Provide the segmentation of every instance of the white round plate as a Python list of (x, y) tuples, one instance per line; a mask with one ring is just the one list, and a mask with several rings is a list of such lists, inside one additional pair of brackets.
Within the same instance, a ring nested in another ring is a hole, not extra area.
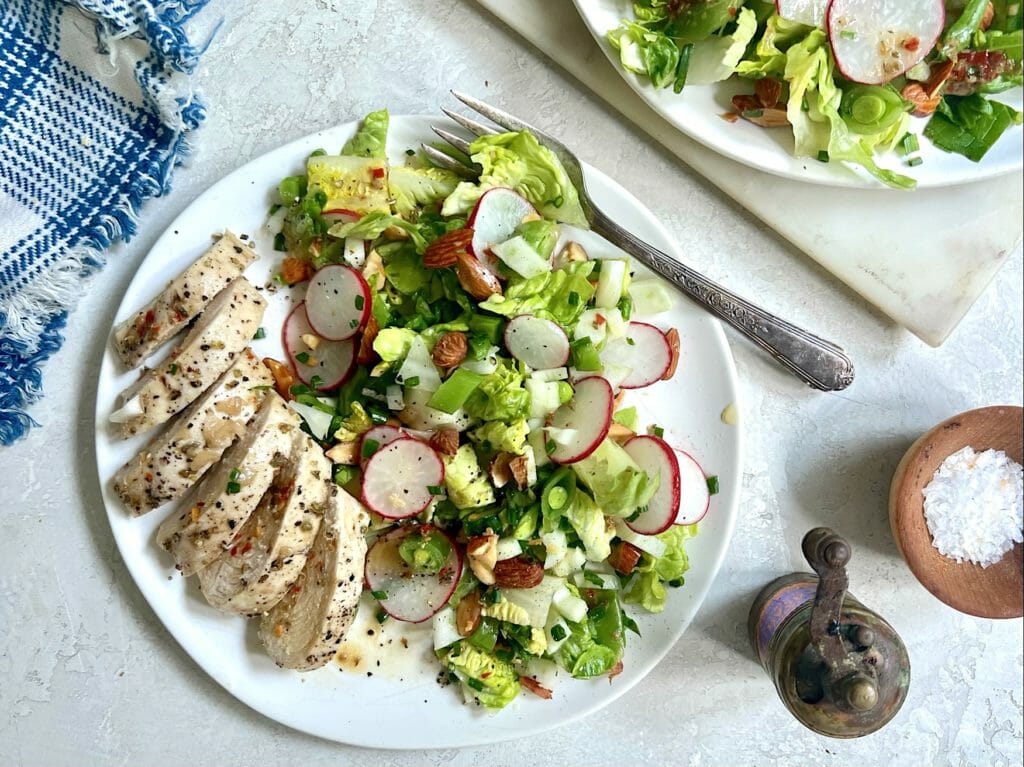
[[(736, 161), (766, 172), (806, 182), (855, 188), (886, 188), (865, 172), (840, 163), (823, 163), (811, 158), (794, 158), (792, 132), (783, 128), (765, 129), (744, 120), (729, 123), (720, 116), (732, 110), (731, 97), (738, 93), (752, 93), (752, 84), (735, 77), (718, 85), (686, 86), (679, 95), (670, 89), (655, 89), (647, 78), (628, 72), (622, 67), (618, 54), (607, 41), (605, 34), (618, 26), (622, 18), (631, 17), (631, 4), (622, 0), (574, 0), (577, 9), (599, 46), (625, 81), (659, 114), (680, 131), (707, 147)], [(973, 182), (1019, 170), (1024, 166), (1024, 156), (1021, 151), (1022, 126), (1010, 127), (978, 164), (962, 156), (941, 151), (924, 138), (920, 138), (922, 164), (911, 168), (895, 153), (877, 159), (880, 165), (916, 179), (920, 188), (939, 187)], [(1018, 110), (1022, 109), (1022, 89), (1018, 87), (996, 97)], [(925, 119), (913, 118), (913, 132), (920, 134), (926, 123)]]
[[(721, 488), (697, 536), (686, 543), (691, 565), (684, 586), (671, 592), (665, 612), (648, 617), (633, 609), (644, 637), (629, 635), (623, 673), (613, 680), (576, 681), (564, 676), (554, 680), (554, 699), (542, 700), (525, 693), (504, 710), (491, 716), (463, 702), (456, 688), (437, 685), (438, 667), (432, 655), (428, 629), (390, 621), (378, 628), (372, 606), (364, 606), (343, 648), (344, 666), (336, 661), (315, 672), (301, 674), (277, 668), (263, 651), (252, 622), (218, 612), (205, 603), (194, 580), (180, 578), (154, 539), (157, 526), (171, 512), (165, 507), (132, 519), (112, 492), (111, 480), (116, 470), (143, 446), (147, 437), (122, 442), (107, 422), (118, 393), (138, 375), (123, 370), (109, 347), (100, 370), (96, 409), (96, 444), (98, 471), (109, 521), (120, 552), (140, 590), (172, 635), (206, 672), (241, 701), (280, 723), (322, 737), (354, 745), (387, 748), (457, 747), (493, 742), (535, 733), (561, 725), (601, 708), (640, 681), (673, 646), (695, 615), (721, 564), (734, 526), (742, 469), (740, 427), (727, 425), (719, 417), (725, 407), (736, 403), (737, 387), (732, 357), (719, 323), (681, 297), (671, 312), (657, 316), (657, 323), (679, 328), (683, 358), (674, 380), (631, 396), (648, 423), (656, 422), (665, 428), (668, 441), (700, 458), (709, 474), (719, 475)], [(246, 271), (253, 284), (264, 286), (280, 261), (265, 221), (280, 178), (303, 170), (305, 157), (319, 146), (336, 153), (356, 128), (353, 122), (308, 136), (258, 158), (223, 179), (191, 204), (156, 242), (127, 290), (116, 318), (119, 322), (145, 304), (209, 246), (211, 234), (226, 229), (255, 238), (260, 259)], [(588, 185), (603, 208), (616, 211), (622, 223), (668, 253), (680, 253), (666, 231), (638, 201), (597, 170), (587, 168)], [(393, 162), (402, 162), (406, 150), (432, 138), (429, 124), (443, 123), (438, 117), (392, 117), (388, 143)], [(267, 292), (266, 338), (252, 344), (257, 354), (283, 358), (278, 333), (291, 300), (287, 291)], [(588, 247), (595, 256), (612, 247), (589, 233)]]

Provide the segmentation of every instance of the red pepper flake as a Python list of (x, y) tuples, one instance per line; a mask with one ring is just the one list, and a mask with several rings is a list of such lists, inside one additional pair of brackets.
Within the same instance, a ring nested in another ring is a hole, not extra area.
[(920, 40), (917, 36), (907, 38), (903, 42), (903, 47), (905, 50), (913, 52), (918, 50), (920, 46)]
[(611, 683), (614, 677), (622, 673), (623, 669), (623, 663), (620, 659), (616, 664), (611, 670), (608, 674), (609, 683)]
[(735, 123), (740, 120), (740, 115), (734, 112), (728, 112), (726, 113), (722, 113), (720, 116), (722, 119), (730, 123)]
[(241, 552), (243, 555), (251, 551), (253, 547), (253, 544), (251, 540), (246, 543)]
[(606, 319), (602, 314), (597, 314), (595, 318), (595, 326), (600, 327), (606, 323)]
[(480, 673), (480, 678), (482, 679), (486, 679), (490, 677), (492, 672), (487, 671)]
[(301, 586), (297, 584), (291, 587), (290, 592), (290, 593), (295, 594), (299, 594), (302, 590), (302, 586)]
[(521, 685), (527, 690), (543, 699), (551, 699), (553, 694), (552, 691), (540, 683), (536, 679), (526, 676), (521, 676), (520, 681)]
[(383, 167), (375, 167), (372, 171), (373, 178), (378, 179), (383, 178), (385, 174), (385, 171)]

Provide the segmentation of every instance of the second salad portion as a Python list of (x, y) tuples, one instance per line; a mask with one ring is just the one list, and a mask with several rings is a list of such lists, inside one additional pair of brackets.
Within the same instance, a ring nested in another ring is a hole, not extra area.
[[(884, 3), (868, 0), (634, 0), (631, 16), (606, 35), (626, 70), (647, 77), (653, 86), (682, 92), (685, 86), (705, 85), (733, 78), (750, 83), (747, 92), (732, 97), (733, 110), (722, 117), (792, 131), (795, 156), (861, 167), (887, 186), (908, 189), (915, 187), (912, 168), (922, 163), (917, 129), (912, 129), (911, 116), (927, 120), (920, 133), (939, 149), (979, 162), (1010, 126), (1021, 124), (1021, 113), (990, 96), (1022, 86), (1022, 14), (1020, 0), (904, 0)], [(907, 170), (906, 174), (878, 166), (878, 156), (896, 152)]]
[(695, 533), (718, 483), (690, 455), (672, 446), (658, 423), (641, 423), (638, 409), (623, 401), (628, 392), (672, 379), (680, 359), (679, 333), (656, 325), (657, 315), (671, 308), (672, 298), (657, 280), (636, 279), (628, 257), (610, 246), (588, 252), (577, 193), (556, 158), (527, 132), (478, 137), (470, 148), (480, 176), (468, 180), (428, 164), (410, 148), (403, 163), (388, 162), (388, 114), (370, 113), (338, 155), (318, 149), (306, 161), (305, 173), (282, 179), (269, 221), (282, 257), (279, 282), (296, 288), (297, 301), (282, 330), (287, 362), (268, 360), (277, 388), (333, 463), (333, 477), (372, 512), (363, 585), (376, 601), (377, 620), (433, 621), (433, 648), (440, 663), (469, 699), (494, 710), (506, 706), (524, 688), (544, 698), (553, 692), (536, 678), (544, 660), (577, 678), (612, 677), (623, 669), (627, 630), (640, 631), (625, 606), (660, 612), (671, 587), (681, 585), (688, 565), (684, 542)]

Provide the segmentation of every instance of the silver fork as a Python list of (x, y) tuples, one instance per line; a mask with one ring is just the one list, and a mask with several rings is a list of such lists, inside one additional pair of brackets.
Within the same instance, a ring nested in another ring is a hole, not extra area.
[[(589, 195), (581, 164), (573, 153), (558, 140), (524, 121), (468, 95), (451, 91), (458, 100), (507, 131), (528, 130), (558, 157), (578, 191), (585, 216), (592, 229), (667, 279), (699, 304), (757, 344), (797, 377), (814, 388), (824, 391), (839, 391), (849, 386), (855, 377), (853, 364), (842, 348), (788, 322), (736, 295), (640, 239), (616, 223), (595, 204)], [(423, 149), (433, 161), (464, 176), (475, 176), (480, 170), (469, 167), (436, 148), (424, 144)], [(447, 116), (476, 136), (497, 133), (498, 129), (447, 109), (441, 108)], [(456, 149), (468, 154), (469, 142), (445, 129), (432, 125), (436, 134)]]

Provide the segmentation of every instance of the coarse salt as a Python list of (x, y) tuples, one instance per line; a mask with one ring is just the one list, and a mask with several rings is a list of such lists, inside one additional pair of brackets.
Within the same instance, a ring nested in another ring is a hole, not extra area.
[(1021, 542), (1024, 523), (1024, 472), (1021, 465), (1008, 458), (1004, 452), (991, 449), (978, 453), (968, 446), (952, 454), (943, 461), (923, 491), (925, 517), (934, 547), (942, 554), (959, 562), (967, 560), (986, 567), (999, 561), (1016, 543)]

